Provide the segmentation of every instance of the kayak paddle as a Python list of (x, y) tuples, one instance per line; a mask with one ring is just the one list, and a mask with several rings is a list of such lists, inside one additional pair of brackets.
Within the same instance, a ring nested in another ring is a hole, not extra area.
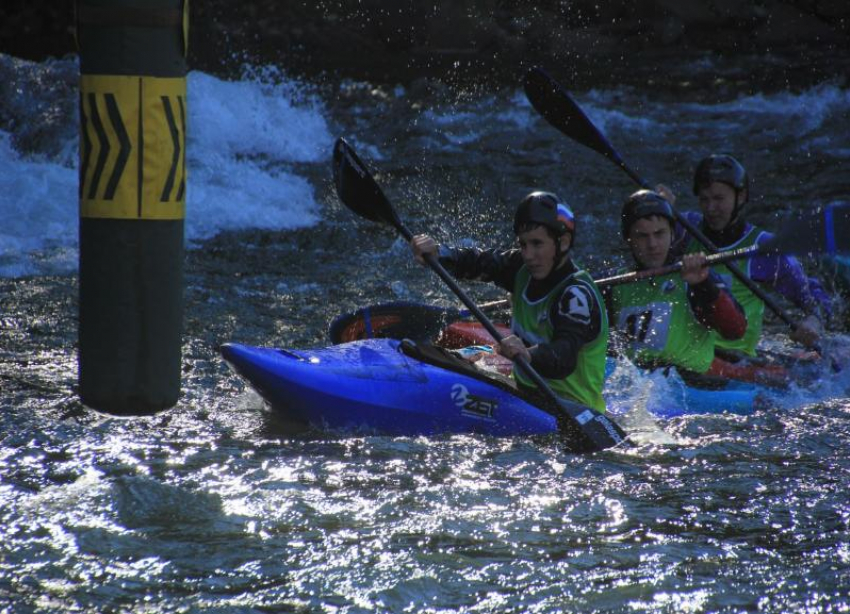
[[(391, 226), (409, 243), (413, 235), (401, 220), (366, 167), (349, 144), (342, 137), (336, 141), (333, 156), (333, 166), (335, 186), (341, 201), (354, 212), (367, 219)], [(523, 357), (517, 357), (516, 363), (558, 410), (557, 418), (563, 435), (567, 438), (567, 445), (575, 452), (601, 451), (626, 442), (626, 434), (618, 425), (605, 415), (593, 409), (557, 396), (545, 381)], [(428, 266), (441, 278), (498, 343), (503, 338), (491, 321), (466, 294), (433, 255), (427, 254), (424, 259)]]
[[(525, 76), (524, 87), (526, 95), (532, 106), (554, 127), (572, 139), (598, 152), (613, 162), (624, 171), (642, 188), (652, 189), (649, 183), (625, 163), (613, 146), (586, 115), (567, 91), (541, 68), (536, 67), (529, 70)], [(727, 269), (762, 301), (794, 331), (799, 326), (786, 311), (738, 268), (731, 263), (727, 263)], [(702, 232), (691, 223), (678, 210), (672, 208), (677, 220), (687, 232), (703, 245), (711, 253), (717, 253), (718, 249)]]
[[(707, 257), (706, 267), (760, 254), (777, 254), (782, 253), (800, 255), (804, 254), (843, 253), (850, 252), (850, 204), (840, 204), (796, 215), (786, 222), (776, 235), (764, 243), (748, 247), (718, 252)], [(620, 285), (654, 277), (667, 275), (681, 270), (683, 263), (678, 262), (666, 266), (636, 271), (601, 279), (594, 279), (598, 286)]]
[[(329, 335), (333, 344), (368, 338), (386, 337), (398, 339), (408, 338), (418, 342), (433, 341), (452, 323), (471, 318), (473, 314), (468, 310), (408, 301), (395, 301), (360, 308), (355, 311), (337, 316), (330, 324)], [(802, 255), (850, 253), (850, 204), (840, 204), (797, 214), (785, 223), (771, 241), (754, 246), (719, 252), (708, 257), (707, 266), (761, 254), (780, 253)], [(618, 285), (669, 274), (681, 270), (681, 262), (661, 267), (631, 272), (609, 277), (594, 279), (598, 286)], [(486, 314), (509, 309), (510, 300), (502, 299), (478, 305)]]

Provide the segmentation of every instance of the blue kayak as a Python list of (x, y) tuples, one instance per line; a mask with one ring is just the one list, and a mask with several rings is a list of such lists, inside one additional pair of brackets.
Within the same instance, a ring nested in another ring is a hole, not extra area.
[[(301, 350), (265, 348), (232, 343), (224, 344), (220, 350), (223, 357), (239, 375), (247, 381), (272, 408), (291, 420), (324, 430), (360, 431), (403, 436), (429, 435), (441, 433), (477, 433), (498, 436), (522, 436), (554, 433), (559, 429), (555, 417), (536, 404), (538, 399), (517, 391), (503, 378), (488, 376), (447, 350), (386, 338), (353, 341), (319, 349)], [(668, 417), (687, 413), (752, 412), (755, 389), (695, 391), (688, 389), (684, 406), (670, 395), (669, 401), (647, 409), (657, 416)]]

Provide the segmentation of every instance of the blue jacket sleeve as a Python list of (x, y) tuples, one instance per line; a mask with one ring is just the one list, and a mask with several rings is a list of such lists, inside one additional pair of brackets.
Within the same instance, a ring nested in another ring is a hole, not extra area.
[[(759, 255), (752, 258), (750, 264), (750, 273), (753, 280), (768, 285), (808, 314), (817, 315), (824, 323), (832, 317), (832, 298), (824, 289), (818, 280), (807, 276), (800, 262), (795, 257), (783, 255), (775, 256)], [(762, 243), (772, 237), (771, 233), (764, 232), (759, 238), (758, 242)]]

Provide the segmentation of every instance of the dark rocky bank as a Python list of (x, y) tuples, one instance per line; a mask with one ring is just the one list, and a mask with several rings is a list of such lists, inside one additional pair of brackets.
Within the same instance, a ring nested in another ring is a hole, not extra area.
[[(543, 64), (589, 85), (614, 80), (622, 81), (654, 79), (663, 82), (671, 65), (704, 65), (707, 58), (715, 66), (729, 66), (725, 78), (753, 80), (757, 87), (803, 85), (832, 78), (843, 79), (850, 64), (850, 4), (844, 0), (644, 0), (605, 2), (594, 0), (547, 0), (542, 2), (494, 0), (457, 0), (434, 2), (403, 0), (333, 0), (306, 2), (208, 0), (191, 4), (190, 66), (219, 74), (237, 71), (243, 63), (273, 63), (296, 75), (313, 76), (324, 73), (383, 83), (407, 83), (423, 77), (430, 78), (504, 82), (513, 79), (529, 64)], [(5, 0), (0, 11), (0, 52), (37, 60), (74, 52), (72, 0)], [(756, 58), (759, 70), (736, 75), (734, 63), (738, 57)]]

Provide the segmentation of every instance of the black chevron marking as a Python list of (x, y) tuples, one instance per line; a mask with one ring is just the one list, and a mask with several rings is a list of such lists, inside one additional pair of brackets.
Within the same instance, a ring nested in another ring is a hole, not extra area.
[(110, 149), (109, 141), (106, 134), (97, 108), (96, 93), (89, 93), (88, 95), (91, 118), (98, 140), (100, 147), (92, 180), (89, 190), (88, 198), (93, 199), (96, 197), (98, 185), (106, 163)]
[(88, 116), (85, 109), (85, 97), (80, 93), (80, 105), (79, 103), (81, 122), (81, 130), (82, 148), (79, 181), (79, 198), (83, 198), (84, 188), (85, 177), (86, 178), (91, 156), (92, 146), (91, 140), (88, 133)]
[(123, 122), (114, 94), (105, 94), (105, 100), (109, 117), (119, 141), (120, 145), (120, 149), (104, 195), (104, 200), (112, 200), (118, 184), (131, 152), (132, 146)]
[[(186, 142), (186, 124), (185, 113), (184, 96), (178, 96), (178, 100), (180, 112), (181, 128), (183, 137), (184, 147)], [(186, 179), (186, 164), (185, 153), (184, 157), (181, 176), (181, 180), (176, 199), (179, 203), (184, 198)]]
[(173, 144), (173, 150), (171, 167), (161, 196), (161, 202), (166, 202), (170, 200), (171, 192), (173, 189), (181, 151), (178, 128), (176, 124), (170, 101), (167, 96), (161, 96), (165, 114)]

